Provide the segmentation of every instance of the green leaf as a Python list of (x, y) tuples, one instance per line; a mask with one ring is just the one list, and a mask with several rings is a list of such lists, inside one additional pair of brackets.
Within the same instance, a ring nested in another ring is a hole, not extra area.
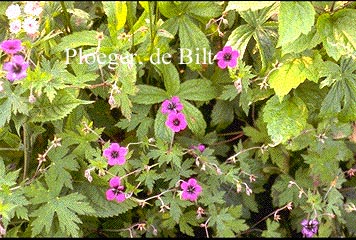
[[(350, 121), (354, 121), (356, 118), (356, 74), (354, 73), (355, 69), (355, 61), (351, 58), (346, 59), (342, 58), (339, 69), (333, 64), (334, 68), (330, 69), (330, 74), (326, 73), (329, 77), (323, 81), (329, 81), (325, 84), (335, 82), (332, 86), (329, 92), (326, 96), (322, 103), (320, 110), (320, 117), (325, 118), (336, 116), (342, 121), (346, 122)], [(331, 73), (334, 69), (336, 72)]]
[(160, 103), (169, 98), (169, 95), (162, 89), (154, 86), (146, 85), (137, 85), (137, 86), (139, 90), (137, 94), (131, 98), (134, 103), (143, 104), (151, 104)]
[[(206, 63), (210, 61), (202, 56), (207, 56), (210, 49), (209, 41), (203, 32), (191, 21), (189, 17), (183, 15), (178, 18), (179, 29), (180, 49), (181, 52), (180, 57), (180, 64), (184, 63), (188, 65), (192, 70), (201, 70), (202, 68), (201, 63)], [(195, 56), (199, 56), (200, 59), (196, 59)], [(191, 54), (189, 55), (188, 51), (191, 51)]]
[(282, 46), (282, 56), (288, 53), (300, 53), (304, 51), (305, 50), (314, 48), (315, 46), (321, 42), (321, 37), (315, 27), (313, 26), (312, 30), (309, 33), (305, 34), (301, 34), (297, 39)]
[(94, 101), (90, 101), (82, 100), (77, 98), (67, 90), (59, 90), (51, 103), (47, 98), (43, 97), (39, 99), (36, 102), (31, 113), (31, 122), (41, 122), (52, 121), (61, 119), (65, 117), (69, 114), (78, 106), (82, 104), (89, 104)]
[(176, 2), (170, 1), (160, 1), (158, 3), (157, 2), (160, 13), (167, 18), (171, 18), (184, 14), (185, 9), (189, 3), (187, 2), (180, 2), (174, 1)]
[(226, 11), (235, 10), (239, 12), (240, 12), (248, 10), (255, 11), (272, 5), (276, 3), (276, 1), (229, 1), (227, 6), (225, 9), (225, 13)]
[(322, 40), (325, 49), (328, 55), (338, 61), (342, 55), (347, 55), (349, 56), (354, 54), (356, 50), (356, 30), (354, 27), (350, 27), (350, 22), (353, 22), (356, 17), (356, 9), (341, 9), (333, 14), (325, 13), (319, 16), (316, 24), (318, 32)]
[(159, 70), (162, 75), (164, 82), (165, 88), (168, 94), (169, 95), (173, 96), (176, 95), (179, 90), (180, 86), (180, 83), (179, 74), (177, 70), (173, 64), (171, 63), (167, 64), (156, 64), (155, 67)]
[(104, 11), (107, 16), (108, 22), (108, 28), (112, 39), (116, 39), (118, 34), (123, 28), (125, 24), (127, 15), (127, 6), (125, 1), (119, 2), (121, 1), (104, 1), (102, 2)]
[(160, 107), (157, 112), (156, 117), (154, 123), (154, 128), (155, 138), (158, 139), (162, 139), (162, 140), (167, 142), (171, 142), (173, 134), (173, 131), (166, 126), (165, 123), (168, 117), (161, 112), (161, 107)]
[(296, 96), (288, 98), (279, 103), (278, 96), (274, 96), (268, 100), (263, 110), (263, 118), (267, 125), (268, 133), (274, 143), (284, 143), (291, 138), (299, 135), (306, 125), (308, 116), (308, 111), (306, 106), (302, 100)]
[(32, 230), (32, 237), (39, 235), (44, 229), (44, 232), (49, 233), (51, 229), (55, 216), (58, 218), (59, 224), (60, 229), (67, 234), (72, 237), (79, 237), (80, 229), (78, 225), (82, 223), (78, 215), (89, 214), (94, 213), (94, 209), (85, 201), (85, 197), (83, 195), (76, 193), (72, 193), (62, 197), (51, 198), (50, 201), (40, 207), (32, 212), (30, 216), (36, 218), (31, 222)]
[(263, 231), (261, 236), (265, 238), (279, 238), (283, 235), (277, 231), (279, 227), (279, 226), (278, 222), (274, 221), (270, 220), (272, 219), (267, 219), (266, 222), (267, 226), (267, 230), (265, 230)]
[(303, 82), (308, 78), (308, 79), (316, 81), (318, 80), (318, 71), (317, 66), (321, 61), (320, 56), (316, 55), (314, 58), (310, 56), (303, 56), (299, 58), (292, 59), (283, 64), (282, 66), (271, 73), (268, 79), (271, 89), (272, 87), (281, 101), (284, 96), (288, 94), (291, 90), (296, 88)]
[(222, 11), (223, 10), (221, 5), (217, 2), (201, 1), (191, 1), (189, 3), (185, 9), (185, 13), (205, 24), (208, 21), (213, 18), (216, 18), (220, 16)]
[(78, 56), (80, 52), (76, 50), (75, 49), (75, 48), (83, 46), (97, 46), (98, 42), (97, 36), (98, 32), (96, 31), (90, 30), (92, 31), (87, 31), (75, 32), (60, 39), (63, 40), (57, 45), (53, 48), (52, 52), (55, 53), (61, 52), (65, 51), (66, 55), (66, 61), (70, 61), (70, 57), (71, 58), (75, 56)]
[(75, 171), (79, 169), (79, 165), (75, 159), (75, 155), (71, 154), (69, 154), (68, 149), (64, 147), (56, 147), (58, 148), (52, 150), (48, 153), (48, 157), (51, 161), (51, 167), (49, 168), (47, 173), (52, 175), (56, 182), (56, 184), (60, 189), (64, 186), (69, 187), (67, 188), (73, 189), (72, 182), (72, 177), (70, 173), (71, 171)]
[(178, 93), (176, 94), (182, 99), (196, 101), (208, 101), (218, 96), (217, 89), (213, 86), (211, 81), (206, 79), (192, 79), (184, 82), (180, 85), (180, 88)]
[(230, 101), (217, 100), (212, 110), (211, 117), (211, 126), (215, 126), (219, 129), (223, 129), (232, 123), (234, 118), (234, 103), (228, 102)]
[(181, 102), (184, 106), (182, 111), (185, 116), (188, 126), (188, 127), (195, 135), (200, 136), (204, 136), (207, 125), (205, 121), (204, 117), (198, 108), (197, 108), (193, 105), (187, 101), (182, 99)]
[(305, 1), (301, 1), (283, 2), (283, 0), (280, 4), (279, 14), (278, 18), (279, 24), (278, 33), (279, 31), (279, 39), (276, 47), (284, 46), (286, 44), (295, 40), (302, 34), (308, 34), (314, 24), (315, 12), (313, 5), (309, 2)]
[(137, 202), (127, 198), (124, 202), (118, 203), (114, 201), (108, 201), (105, 196), (105, 193), (109, 186), (107, 183), (107, 188), (101, 185), (100, 186), (92, 184), (88, 182), (81, 182), (79, 183), (75, 183), (75, 188), (78, 192), (86, 197), (91, 207), (95, 209), (95, 213), (91, 214), (92, 216), (101, 217), (103, 218), (117, 216), (121, 214), (125, 213), (137, 206)]
[(242, 58), (243, 57), (246, 49), (247, 45), (251, 39), (254, 33), (255, 29), (254, 27), (248, 24), (238, 26), (236, 29), (235, 28), (229, 36), (225, 46), (230, 46), (234, 49), (239, 51), (239, 52)]

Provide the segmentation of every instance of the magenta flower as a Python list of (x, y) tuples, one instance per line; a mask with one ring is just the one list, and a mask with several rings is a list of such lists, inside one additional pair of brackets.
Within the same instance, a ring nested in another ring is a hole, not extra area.
[(11, 61), (4, 63), (3, 68), (3, 70), (7, 71), (7, 73), (6, 78), (11, 82), (25, 78), (27, 76), (27, 72), (26, 71), (29, 65), (28, 62), (25, 61), (23, 56), (19, 55), (13, 55), (11, 59)]
[(178, 112), (182, 111), (183, 107), (183, 106), (180, 102), (180, 100), (178, 96), (174, 96), (170, 99), (172, 100), (167, 100), (163, 101), (162, 106), (161, 112), (164, 114), (168, 114), (172, 112)]
[(0, 45), (1, 49), (6, 53), (9, 54), (15, 54), (23, 49), (23, 48), (21, 40), (15, 39), (13, 40), (4, 40)]
[(172, 131), (177, 132), (178, 132), (185, 129), (187, 127), (187, 123), (184, 114), (180, 112), (176, 113), (174, 112), (169, 113), (169, 114), (165, 123), (167, 127), (169, 127)]
[(188, 200), (193, 201), (197, 200), (197, 199), (200, 194), (202, 190), (202, 187), (197, 183), (196, 179), (192, 178), (190, 178), (187, 182), (185, 181), (182, 182), (180, 186), (183, 191), (181, 196), (183, 200)]
[(192, 149), (196, 149), (200, 151), (202, 153), (205, 149), (206, 148), (204, 144), (200, 144), (196, 146), (195, 145), (191, 146)]
[(121, 185), (121, 181), (119, 177), (114, 177), (110, 179), (109, 183), (110, 189), (109, 188), (106, 192), (106, 199), (109, 201), (115, 200), (120, 203), (121, 202), (123, 202), (126, 198), (124, 191), (123, 193), (124, 188), (125, 187)]
[(309, 238), (313, 237), (313, 235), (317, 233), (318, 229), (318, 224), (319, 224), (317, 220), (316, 219), (310, 220), (304, 219), (301, 223), (302, 227), (303, 225), (301, 232), (303, 235), (303, 237)]
[(104, 157), (108, 159), (108, 164), (112, 166), (115, 165), (123, 165), (126, 161), (125, 157), (128, 151), (129, 150), (125, 147), (119, 147), (121, 146), (117, 143), (111, 143), (111, 145), (106, 149), (103, 152)]
[(219, 51), (216, 56), (216, 58), (218, 61), (218, 67), (222, 69), (225, 69), (227, 66), (232, 68), (236, 66), (237, 64), (237, 59), (240, 55), (240, 54), (237, 50), (233, 50), (230, 46), (225, 46), (222, 51)]

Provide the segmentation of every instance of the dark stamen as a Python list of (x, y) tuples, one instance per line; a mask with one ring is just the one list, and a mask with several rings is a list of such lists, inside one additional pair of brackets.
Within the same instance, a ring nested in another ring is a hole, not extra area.
[(232, 57), (231, 53), (225, 53), (223, 57), (223, 58), (225, 61), (229, 61), (233, 58)]

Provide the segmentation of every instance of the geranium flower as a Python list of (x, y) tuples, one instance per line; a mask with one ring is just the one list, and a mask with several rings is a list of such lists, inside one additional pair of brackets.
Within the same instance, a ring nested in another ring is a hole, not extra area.
[(178, 113), (172, 112), (168, 115), (166, 122), (165, 121), (166, 126), (170, 128), (172, 131), (177, 132), (178, 132), (185, 129), (187, 127), (187, 123), (184, 114), (179, 112)]
[(30, 35), (32, 35), (36, 33), (37, 33), (37, 32), (39, 28), (39, 24), (37, 20), (32, 17), (27, 17), (26, 19), (25, 17), (23, 24), (23, 28), (26, 33)]
[(227, 66), (232, 68), (236, 66), (237, 64), (237, 59), (239, 56), (240, 55), (238, 51), (237, 50), (233, 50), (230, 46), (225, 46), (222, 51), (219, 51), (216, 56), (216, 58), (218, 61), (218, 67), (222, 69), (225, 69)]
[(129, 150), (125, 147), (119, 147), (121, 146), (117, 143), (111, 143), (111, 144), (108, 148), (103, 151), (103, 155), (108, 159), (108, 164), (112, 166), (115, 165), (123, 165), (126, 161), (125, 157), (128, 151)]
[(9, 5), (5, 13), (5, 14), (8, 18), (8, 19), (12, 20), (10, 19), (17, 19), (21, 14), (21, 10), (19, 5), (17, 4), (12, 4), (10, 5)]
[(12, 39), (8, 40), (4, 40), (0, 45), (1, 48), (5, 53), (10, 54), (15, 54), (23, 49), (22, 43), (21, 40), (15, 39), (11, 40)]
[(11, 33), (16, 34), (21, 30), (21, 20), (17, 19), (12, 21), (9, 24), (9, 29)]
[(202, 187), (197, 183), (196, 179), (192, 178), (190, 178), (187, 182), (185, 181), (182, 182), (180, 186), (183, 191), (181, 196), (183, 200), (188, 200), (193, 201), (197, 200), (198, 197), (202, 191)]
[(7, 73), (6, 78), (11, 82), (25, 78), (27, 76), (27, 72), (26, 71), (29, 65), (28, 62), (25, 61), (23, 56), (21, 55), (14, 55), (13, 57), (12, 55), (11, 61), (4, 63), (3, 68), (3, 70), (7, 71)]
[(182, 111), (183, 107), (183, 106), (180, 102), (180, 100), (178, 96), (174, 96), (170, 99), (172, 100), (164, 100), (162, 104), (161, 112), (164, 114), (168, 114), (172, 112), (178, 112)]
[(106, 199), (109, 201), (115, 200), (120, 203), (121, 202), (123, 202), (126, 198), (124, 191), (123, 193), (124, 188), (125, 187), (121, 185), (121, 181), (119, 177), (114, 177), (110, 179), (109, 183), (110, 189), (109, 188), (106, 192)]
[(304, 219), (301, 223), (302, 227), (303, 225), (301, 232), (303, 235), (303, 237), (310, 238), (317, 233), (318, 229), (318, 224), (319, 224), (317, 220), (316, 219), (310, 220)]
[(40, 6), (40, 2), (38, 1), (27, 1), (25, 6), (24, 7), (24, 12), (27, 14), (35, 16), (39, 16), (43, 10), (44, 9)]

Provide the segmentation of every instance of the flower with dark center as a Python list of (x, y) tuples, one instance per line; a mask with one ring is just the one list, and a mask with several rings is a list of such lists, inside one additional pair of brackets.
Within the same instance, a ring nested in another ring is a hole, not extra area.
[(106, 149), (103, 152), (104, 157), (108, 159), (108, 164), (112, 166), (115, 165), (122, 165), (124, 164), (126, 160), (125, 157), (128, 151), (128, 149), (124, 147), (122, 147), (117, 143), (111, 143), (111, 145)]
[(121, 185), (121, 181), (119, 177), (114, 177), (110, 179), (109, 183), (110, 189), (109, 188), (106, 192), (106, 199), (109, 201), (115, 200), (120, 203), (121, 202), (123, 202), (126, 198), (124, 191), (124, 186)]
[(183, 106), (180, 102), (180, 100), (178, 96), (174, 96), (169, 100), (167, 100), (163, 101), (161, 111), (164, 114), (168, 114), (172, 112), (178, 112), (182, 111), (183, 107)]
[(302, 228), (301, 232), (303, 235), (303, 237), (308, 238), (310, 238), (318, 232), (318, 227), (319, 223), (316, 219), (310, 220), (305, 219), (301, 222)]
[(218, 59), (218, 63), (217, 63), (219, 68), (224, 69), (227, 67), (231, 67), (232, 68), (236, 66), (237, 64), (237, 59), (240, 55), (238, 51), (237, 50), (233, 50), (230, 46), (225, 46), (222, 51), (219, 51), (216, 56), (217, 61)]
[(7, 71), (7, 73), (6, 78), (11, 82), (25, 78), (27, 76), (27, 72), (26, 71), (29, 65), (28, 62), (25, 61), (23, 56), (19, 55), (13, 55), (11, 59), (11, 61), (4, 63), (3, 68), (3, 70)]
[(168, 127), (174, 132), (178, 132), (185, 129), (187, 126), (187, 122), (183, 113), (178, 112), (178, 113), (173, 112), (169, 113), (169, 114), (165, 123), (167, 127)]
[(4, 40), (0, 45), (1, 48), (5, 53), (10, 54), (15, 54), (23, 49), (22, 43), (21, 40), (15, 39), (11, 40)]
[(196, 179), (192, 178), (190, 178), (187, 182), (185, 181), (182, 182), (180, 186), (183, 191), (181, 197), (182, 195), (182, 199), (185, 200), (196, 201), (198, 197), (202, 191), (202, 187), (197, 183)]

